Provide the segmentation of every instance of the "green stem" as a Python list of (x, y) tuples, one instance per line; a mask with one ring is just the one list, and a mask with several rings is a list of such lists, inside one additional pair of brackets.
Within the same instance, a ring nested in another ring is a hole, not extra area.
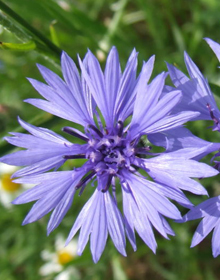
[(103, 39), (99, 42), (99, 46), (103, 51), (108, 52), (110, 48), (110, 43), (112, 39), (117, 31), (117, 30), (122, 18), (124, 10), (128, 2), (128, 0), (119, 0), (121, 1), (117, 2), (117, 5), (119, 5), (119, 8), (115, 13), (109, 25), (107, 33), (104, 35)]
[(0, 9), (10, 16), (17, 22), (34, 35), (41, 41), (52, 51), (60, 58), (60, 57), (62, 50), (55, 45), (41, 33), (33, 27), (25, 20), (21, 17), (9, 7), (1, 1), (0, 2)]

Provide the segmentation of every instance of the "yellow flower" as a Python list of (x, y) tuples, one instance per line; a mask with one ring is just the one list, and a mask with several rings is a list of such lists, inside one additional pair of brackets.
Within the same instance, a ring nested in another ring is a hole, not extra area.
[(11, 176), (18, 168), (14, 166), (12, 166), (2, 163), (0, 163), (0, 203), (6, 207), (9, 208), (13, 205), (10, 202), (18, 195), (21, 190), (23, 186), (19, 184), (14, 183), (11, 178)]
[(21, 185), (13, 182), (11, 178), (11, 174), (6, 173), (1, 175), (1, 186), (4, 191), (11, 193), (18, 191), (21, 187)]
[[(73, 260), (73, 259), (77, 257), (77, 242), (74, 238), (65, 248), (65, 238), (60, 235), (58, 235), (55, 241), (55, 250), (54, 252), (50, 252), (47, 250), (43, 250), (41, 254), (42, 259), (46, 262), (45, 263), (40, 269), (39, 273), (41, 276), (45, 276), (49, 275), (53, 273), (60, 273), (53, 279), (56, 280), (71, 280), (69, 279), (79, 280), (80, 276), (78, 270), (72, 266), (66, 267), (64, 266), (69, 263)], [(74, 274), (74, 279), (73, 277)]]

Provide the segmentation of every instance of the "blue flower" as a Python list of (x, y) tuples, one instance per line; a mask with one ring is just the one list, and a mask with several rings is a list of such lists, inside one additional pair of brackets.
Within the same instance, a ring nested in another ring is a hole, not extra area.
[[(186, 52), (185, 55), (185, 62), (190, 78), (190, 79), (174, 66), (167, 64), (170, 76), (176, 88), (182, 91), (183, 97), (180, 102), (180, 106), (173, 111), (176, 113), (180, 110), (188, 108), (191, 110), (198, 111), (200, 114), (194, 119), (203, 120), (211, 120), (215, 123), (212, 128), (220, 132), (220, 113), (210, 88), (208, 82), (202, 74), (196, 65)], [(201, 203), (192, 209), (184, 216), (182, 221), (186, 221), (203, 218), (196, 230), (192, 240), (191, 247), (193, 247), (197, 245), (214, 229), (212, 240), (212, 248), (213, 256), (216, 257), (220, 254), (220, 244), (219, 240), (220, 232), (220, 195), (209, 199)], [(206, 147), (205, 152), (197, 156), (198, 160), (207, 154), (220, 149), (220, 143), (209, 143), (192, 135), (188, 139), (192, 138), (190, 142), (194, 142), (194, 146)], [(180, 144), (175, 144), (181, 142), (181, 148), (189, 147), (187, 140), (184, 136), (184, 134), (174, 135), (173, 133), (172, 138), (172, 148)], [(220, 62), (220, 45), (209, 38), (205, 39), (216, 55)], [(220, 162), (215, 160), (215, 168), (220, 171)], [(213, 156), (212, 161), (220, 155), (220, 151)], [(171, 139), (171, 134), (167, 131), (169, 139)], [(165, 92), (169, 92), (170, 88), (167, 88)], [(159, 145), (163, 142), (159, 141)]]
[(212, 120), (213, 118), (211, 112), (218, 118), (220, 118), (220, 111), (219, 111), (212, 93), (207, 80), (200, 71), (199, 69), (187, 53), (185, 51), (184, 56), (185, 63), (190, 77), (189, 79), (183, 72), (182, 73), (179, 69), (172, 65), (167, 63), (169, 74), (174, 85), (177, 89), (182, 91), (183, 97), (179, 105), (175, 108), (174, 112), (178, 112), (182, 110), (186, 110), (186, 109), (199, 112), (199, 114), (193, 120)]
[[(180, 101), (179, 105), (175, 107), (172, 113), (177, 113), (187, 109), (200, 113), (193, 120), (212, 120), (215, 124), (211, 127), (215, 130), (220, 131), (220, 112), (218, 108), (213, 94), (210, 88), (207, 80), (200, 71), (199, 69), (186, 52), (185, 51), (184, 57), (187, 70), (190, 77), (189, 78), (177, 68), (172, 65), (167, 63), (169, 74), (173, 83), (177, 90), (181, 90), (183, 97)], [(173, 151), (177, 148), (194, 147), (206, 147), (206, 150), (196, 157), (197, 160), (202, 158), (212, 152), (220, 150), (220, 143), (211, 143), (203, 140), (195, 136), (184, 128), (179, 127), (179, 133), (176, 133), (171, 130), (166, 132), (166, 137), (172, 140), (172, 145), (167, 150)], [(220, 61), (220, 45), (212, 40), (207, 38), (205, 39), (213, 50)], [(164, 145), (164, 135), (160, 135), (157, 138), (157, 145)], [(164, 95), (175, 89), (171, 87), (165, 87)], [(214, 161), (216, 169), (220, 170), (220, 161)], [(213, 158), (212, 161), (220, 155), (218, 152)]]
[(220, 237), (219, 239), (220, 233), (220, 196), (218, 196), (209, 199), (205, 201), (193, 208), (183, 217), (183, 221), (188, 221), (203, 218), (202, 220), (199, 224), (196, 230), (192, 240), (191, 247), (193, 247), (200, 243), (210, 232), (214, 229), (212, 240), (212, 252), (214, 257), (217, 257), (220, 253)]
[[(157, 246), (153, 231), (153, 227), (163, 236), (168, 239), (168, 235), (175, 235), (165, 218), (180, 219), (181, 215), (175, 205), (170, 202), (169, 198), (188, 208), (193, 206), (181, 190), (185, 190), (198, 194), (208, 194), (201, 184), (190, 178), (214, 176), (218, 173), (214, 168), (191, 159), (206, 150), (206, 146), (181, 149), (160, 154), (151, 153), (149, 146), (140, 145), (144, 138), (174, 129), (198, 115), (198, 112), (182, 111), (175, 114), (171, 111), (178, 105), (182, 97), (181, 91), (175, 90), (162, 96), (167, 73), (161, 73), (149, 83), (154, 63), (154, 56), (144, 63), (138, 78), (136, 77), (137, 61), (137, 54), (135, 50), (131, 53), (123, 73), (121, 70), (117, 50), (113, 47), (108, 56), (104, 72), (102, 71), (98, 61), (93, 54), (89, 51), (83, 61), (79, 58), (79, 63), (81, 70), (81, 77), (75, 64), (69, 56), (63, 52), (61, 62), (64, 80), (43, 66), (38, 65), (40, 72), (48, 85), (32, 79), (28, 79), (34, 87), (46, 100), (28, 98), (27, 102), (43, 110), (80, 125), (84, 128), (84, 132), (72, 127), (64, 127), (63, 131), (80, 140), (85, 144), (74, 144), (57, 134), (45, 128), (38, 128), (19, 119), (20, 125), (31, 134), (15, 133), (5, 138), (9, 143), (26, 149), (3, 157), (0, 161), (8, 164), (26, 167), (14, 173), (14, 177), (22, 177), (14, 182), (35, 184), (36, 186), (20, 195), (13, 203), (20, 204), (32, 201), (37, 201), (24, 220), (23, 224), (34, 222), (53, 210), (48, 225), (48, 234), (58, 226), (72, 204), (75, 193), (82, 194), (88, 183), (92, 181), (95, 189), (91, 197), (81, 210), (70, 232), (67, 243), (71, 240), (79, 229), (78, 254), (81, 255), (89, 239), (94, 262), (98, 261), (105, 247), (109, 233), (117, 250), (125, 257), (126, 236), (136, 251), (135, 230), (154, 253)], [(69, 171), (57, 171), (67, 160), (82, 158), (87, 160), (83, 166)], [(118, 194), (122, 192), (122, 203), (123, 215), (118, 206)], [(121, 187), (115, 181), (119, 179)]]

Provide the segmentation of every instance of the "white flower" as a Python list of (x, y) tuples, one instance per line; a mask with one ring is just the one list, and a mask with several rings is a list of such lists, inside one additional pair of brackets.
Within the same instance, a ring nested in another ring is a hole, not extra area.
[(64, 269), (64, 265), (65, 265), (70, 262), (76, 257), (77, 257), (77, 242), (74, 238), (65, 248), (65, 238), (60, 235), (58, 235), (55, 242), (55, 252), (50, 252), (47, 250), (43, 250), (41, 254), (42, 259), (46, 262), (42, 267), (41, 267), (39, 272), (41, 276), (45, 276), (49, 275), (53, 273), (60, 273), (53, 279), (56, 280), (78, 280), (81, 278), (77, 269), (71, 266)]
[(11, 176), (14, 172), (18, 170), (19, 169), (15, 166), (11, 166), (3, 163), (0, 163), (0, 203), (3, 205), (7, 208), (13, 207), (12, 206), (11, 201), (20, 193), (23, 187), (23, 185), (12, 182)]

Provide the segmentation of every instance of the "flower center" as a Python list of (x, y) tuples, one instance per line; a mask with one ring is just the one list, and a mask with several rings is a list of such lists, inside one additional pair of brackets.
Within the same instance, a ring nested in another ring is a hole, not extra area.
[(19, 184), (15, 184), (17, 183), (12, 182), (11, 177), (10, 179), (11, 174), (3, 174), (1, 177), (1, 185), (4, 191), (11, 192), (11, 193), (15, 192), (21, 188), (21, 185)]
[[(98, 139), (91, 138), (88, 142), (89, 146), (87, 154), (87, 158), (95, 165), (97, 165), (97, 171), (101, 166), (101, 170), (113, 175), (114, 175), (121, 169), (127, 166), (130, 161), (129, 159), (134, 153), (130, 147), (130, 145), (123, 136), (115, 135), (110, 135), (106, 134)], [(130, 148), (130, 152), (128, 151)]]
[(103, 176), (105, 181), (104, 186), (101, 187), (102, 192), (106, 192), (110, 186), (115, 184), (113, 177), (120, 176), (121, 170), (125, 168), (130, 171), (135, 172), (135, 165), (133, 166), (135, 161), (135, 157), (141, 154), (148, 155), (151, 148), (150, 146), (139, 148), (137, 146), (142, 136), (139, 136), (135, 139), (132, 140), (128, 138), (124, 129), (123, 122), (119, 121), (113, 132), (112, 130), (109, 134), (108, 130), (103, 128), (99, 129), (93, 125), (89, 125), (84, 135), (81, 134), (69, 127), (64, 127), (63, 131), (78, 138), (87, 142), (86, 146), (86, 150), (85, 154), (75, 155), (66, 155), (63, 157), (67, 160), (70, 159), (83, 158), (87, 158), (89, 161), (87, 167), (88, 169), (86, 174), (75, 187), (76, 189), (80, 189), (79, 195), (81, 195), (85, 188), (88, 182), (92, 180), (96, 176)]
[(98, 161), (102, 161), (108, 165), (115, 164), (120, 165), (123, 161), (124, 163), (124, 154), (123, 150), (125, 149), (125, 146), (122, 139), (116, 136), (115, 137), (111, 137), (105, 136), (99, 141), (97, 143), (93, 148), (95, 153), (96, 153), (96, 158)]
[(73, 257), (69, 252), (65, 251), (60, 251), (62, 252), (58, 252), (58, 260), (59, 264), (64, 265), (68, 263), (73, 260)]

